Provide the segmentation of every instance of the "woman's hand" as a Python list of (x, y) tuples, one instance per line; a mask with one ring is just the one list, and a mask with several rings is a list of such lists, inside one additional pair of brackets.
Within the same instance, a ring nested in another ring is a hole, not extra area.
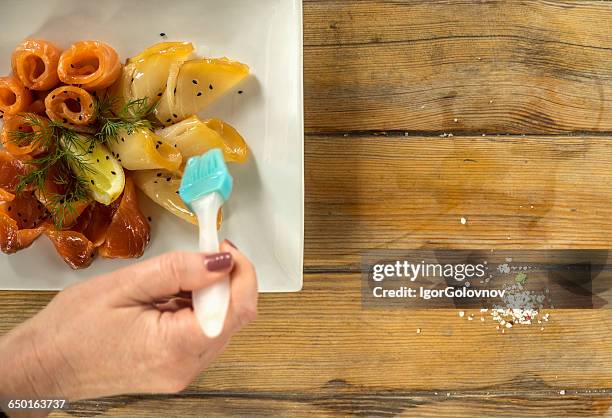
[[(129, 393), (168, 393), (182, 390), (223, 351), (233, 334), (255, 318), (257, 303), (257, 284), (254, 268), (244, 255), (225, 241), (221, 246), (222, 253), (207, 256), (195, 253), (170, 253), (70, 287), (61, 292), (39, 313), (0, 339), (0, 372), (3, 382), (0, 397), (43, 398), (55, 397), (73, 400)], [(202, 332), (188, 298), (191, 291), (211, 285), (229, 274), (231, 278), (231, 301), (223, 333), (215, 339), (209, 339)]]

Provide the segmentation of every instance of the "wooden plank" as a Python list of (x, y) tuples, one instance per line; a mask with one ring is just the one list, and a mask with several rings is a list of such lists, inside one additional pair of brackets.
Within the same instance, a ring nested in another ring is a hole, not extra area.
[(289, 396), (270, 394), (266, 396), (256, 393), (237, 395), (212, 394), (208, 395), (186, 393), (178, 396), (150, 397), (126, 397), (80, 402), (67, 411), (51, 414), (55, 417), (90, 416), (99, 415), (121, 417), (157, 417), (178, 416), (182, 417), (249, 416), (333, 417), (350, 415), (375, 416), (451, 417), (464, 416), (494, 416), (509, 417), (524, 416), (548, 418), (558, 416), (589, 417), (605, 415), (609, 410), (612, 397), (606, 394), (599, 395), (587, 394), (573, 395), (545, 394), (533, 394), (529, 396), (498, 396), (490, 395), (474, 396), (440, 393), (404, 395), (395, 394), (379, 395), (356, 394), (348, 397), (341, 394), (304, 397), (299, 395)]
[[(456, 310), (397, 310), (361, 309), (360, 274), (306, 275), (304, 292), (292, 294), (261, 294), (259, 319), (234, 338), (227, 351), (189, 387), (189, 391), (242, 393), (265, 392), (310, 396), (343, 393), (347, 395), (395, 392), (457, 392), (474, 391), (474, 397), (488, 393), (503, 396), (527, 396), (533, 392), (549, 395), (560, 391), (612, 389), (612, 313), (607, 310), (554, 310), (543, 331), (537, 326), (516, 326), (504, 334), (496, 330), (494, 322), (488, 318), (482, 323), (478, 311), (474, 322), (459, 317)], [(25, 316), (19, 300), (42, 306), (48, 299), (48, 295), (28, 292), (3, 292), (1, 300), (13, 302), (0, 304), (0, 322), (3, 332), (10, 328), (6, 320), (21, 321)]]
[[(308, 269), (329, 268), (358, 269), (361, 251), (374, 249), (457, 248), (593, 248), (606, 249), (612, 246), (612, 210), (609, 181), (612, 171), (612, 140), (602, 137), (555, 137), (487, 136), (442, 138), (438, 137), (363, 136), (308, 136), (306, 142), (305, 173), (306, 192), (305, 265)], [(460, 222), (462, 217), (468, 222), (464, 225)]]
[(502, 0), (486, 1), (447, 0), (441, 1), (399, 1), (346, 0), (304, 2), (304, 68), (305, 122), (307, 132), (341, 132), (357, 130), (391, 130), (505, 133), (549, 133), (575, 131), (612, 131), (612, 21), (612, 3), (597, 1)]

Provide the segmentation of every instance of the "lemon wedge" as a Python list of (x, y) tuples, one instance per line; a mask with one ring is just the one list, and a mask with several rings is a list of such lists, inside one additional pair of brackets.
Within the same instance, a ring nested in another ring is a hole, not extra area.
[(70, 165), (72, 170), (80, 177), (86, 181), (91, 198), (100, 203), (108, 205), (118, 198), (121, 194), (125, 185), (125, 175), (122, 167), (106, 146), (98, 142), (91, 136), (81, 134), (71, 135), (70, 139), (62, 136), (61, 143), (64, 148), (71, 153), (74, 158)]

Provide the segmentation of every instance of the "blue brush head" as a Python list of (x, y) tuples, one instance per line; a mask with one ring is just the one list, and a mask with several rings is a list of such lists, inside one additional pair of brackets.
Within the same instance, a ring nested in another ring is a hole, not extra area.
[(202, 197), (211, 193), (216, 192), (223, 198), (223, 201), (227, 201), (231, 194), (233, 185), (233, 180), (228, 170), (221, 149), (215, 148), (200, 156), (190, 158), (187, 163), (184, 171), (179, 190), (179, 195), (189, 208), (193, 202)]

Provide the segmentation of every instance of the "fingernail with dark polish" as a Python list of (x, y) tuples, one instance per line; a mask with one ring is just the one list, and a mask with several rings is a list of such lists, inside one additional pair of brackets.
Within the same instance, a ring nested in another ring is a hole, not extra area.
[(225, 239), (225, 240), (229, 245), (235, 249), (237, 249), (237, 247), (233, 242), (228, 239)]
[(230, 253), (226, 252), (221, 252), (223, 253), (218, 253), (204, 256), (204, 262), (207, 270), (213, 272), (227, 270), (231, 266), (232, 262), (232, 257)]

